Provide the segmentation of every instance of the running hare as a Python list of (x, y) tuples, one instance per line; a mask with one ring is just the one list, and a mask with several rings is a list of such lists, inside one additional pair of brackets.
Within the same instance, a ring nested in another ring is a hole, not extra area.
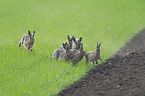
[(20, 47), (22, 43), (23, 45), (26, 49), (28, 52), (28, 50), (32, 51), (32, 48), (34, 44), (34, 38), (35, 32), (34, 30), (32, 36), (30, 31), (28, 31), (28, 34), (24, 34), (21, 40), (20, 41), (18, 46)]
[(80, 50), (80, 44), (82, 44), (81, 40), (82, 42), (82, 37), (78, 38), (80, 39), (75, 39), (74, 35), (73, 38), (72, 38), (74, 42), (72, 45), (72, 49)]
[(84, 55), (87, 53), (83, 50), (83, 44), (81, 42), (80, 46), (79, 50), (80, 49), (79, 51), (74, 49), (72, 52), (73, 52), (71, 56), (71, 60), (73, 63), (74, 64), (75, 64), (82, 60)]
[(100, 42), (99, 46), (97, 41), (97, 45), (96, 50), (87, 52), (85, 56), (86, 61), (86, 65), (88, 62), (92, 62), (93, 64), (94, 65), (98, 63), (99, 62), (96, 60), (101, 60), (104, 64), (104, 62), (101, 58), (100, 48), (101, 44)]

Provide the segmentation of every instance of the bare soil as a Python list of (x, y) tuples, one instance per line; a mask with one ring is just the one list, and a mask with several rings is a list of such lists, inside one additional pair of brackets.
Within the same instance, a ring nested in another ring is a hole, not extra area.
[(114, 57), (107, 60), (106, 63), (100, 65), (91, 70), (86, 76), (79, 81), (74, 84), (66, 89), (62, 90), (63, 91), (58, 94), (60, 96), (145, 96), (145, 30), (143, 30), (143, 31), (136, 35), (126, 46), (127, 47), (122, 48)]

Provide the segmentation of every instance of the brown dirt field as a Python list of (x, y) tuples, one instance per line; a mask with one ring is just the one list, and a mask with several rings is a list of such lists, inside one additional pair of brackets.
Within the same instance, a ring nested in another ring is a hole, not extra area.
[(136, 35), (126, 46), (127, 47), (122, 48), (114, 57), (107, 60), (106, 63), (100, 65), (91, 70), (86, 76), (71, 86), (66, 89), (62, 90), (63, 91), (58, 94), (60, 96), (145, 96), (145, 30), (143, 30), (143, 31)]

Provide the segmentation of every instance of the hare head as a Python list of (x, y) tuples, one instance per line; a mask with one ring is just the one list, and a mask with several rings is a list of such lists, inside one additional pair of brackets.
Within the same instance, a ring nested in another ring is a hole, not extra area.
[(29, 34), (30, 38), (30, 43), (33, 44), (34, 42), (34, 38), (35, 32), (34, 30), (32, 36), (30, 31), (30, 36)]
[(84, 44), (80, 43), (80, 54), (85, 55), (86, 53), (83, 49), (83, 45)]
[(67, 35), (67, 38), (69, 42), (69, 46), (71, 50), (72, 48), (72, 41), (74, 37), (74, 35), (71, 39), (69, 35)]
[(74, 64), (75, 64), (82, 60), (86, 53), (83, 49), (83, 45), (84, 44), (80, 43), (80, 49), (79, 47), (80, 50), (73, 49), (77, 51), (74, 51), (72, 55), (71, 60), (73, 63)]
[(73, 38), (73, 40), (76, 46), (76, 49), (79, 50), (80, 48), (80, 44), (82, 44), (81, 41), (82, 41), (82, 37), (78, 38), (80, 39), (75, 39), (74, 35)]
[(102, 41), (99, 45), (97, 41), (96, 52), (96, 54), (100, 54), (100, 48)]
[(63, 42), (63, 47), (66, 51), (66, 54), (69, 54), (70, 50), (69, 43), (68, 45), (66, 41), (65, 45)]
[(62, 59), (66, 60), (64, 61), (69, 61), (71, 57), (72, 53), (71, 53), (69, 44), (65, 43), (65, 45), (63, 42), (63, 48), (65, 49), (62, 49), (66, 51), (65, 52), (63, 55)]

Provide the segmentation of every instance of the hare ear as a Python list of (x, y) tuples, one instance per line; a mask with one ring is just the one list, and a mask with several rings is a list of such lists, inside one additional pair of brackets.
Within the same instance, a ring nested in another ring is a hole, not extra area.
[(34, 37), (35, 33), (35, 31), (33, 31), (33, 33), (32, 37)]
[(83, 50), (83, 45), (84, 44), (80, 43), (80, 49)]
[(75, 37), (73, 35), (73, 38), (72, 38), (75, 43), (77, 43)]
[(99, 47), (98, 41), (97, 44), (96, 49), (100, 48)]
[(32, 32), (28, 31), (28, 34), (31, 38), (31, 33)]
[(98, 41), (97, 43), (97, 48), (98, 46)]
[(65, 49), (65, 44), (64, 43), (62, 44), (64, 49)]
[(99, 44), (99, 48), (101, 46), (102, 42)]
[(72, 41), (74, 37), (74, 34), (71, 39)]
[(73, 34), (72, 39), (75, 38)]
[(67, 36), (68, 40), (70, 40), (70, 36), (68, 34)]
[(31, 33), (28, 29), (28, 35), (31, 36)]
[(80, 37), (79, 42), (83, 41), (82, 40), (82, 37)]

